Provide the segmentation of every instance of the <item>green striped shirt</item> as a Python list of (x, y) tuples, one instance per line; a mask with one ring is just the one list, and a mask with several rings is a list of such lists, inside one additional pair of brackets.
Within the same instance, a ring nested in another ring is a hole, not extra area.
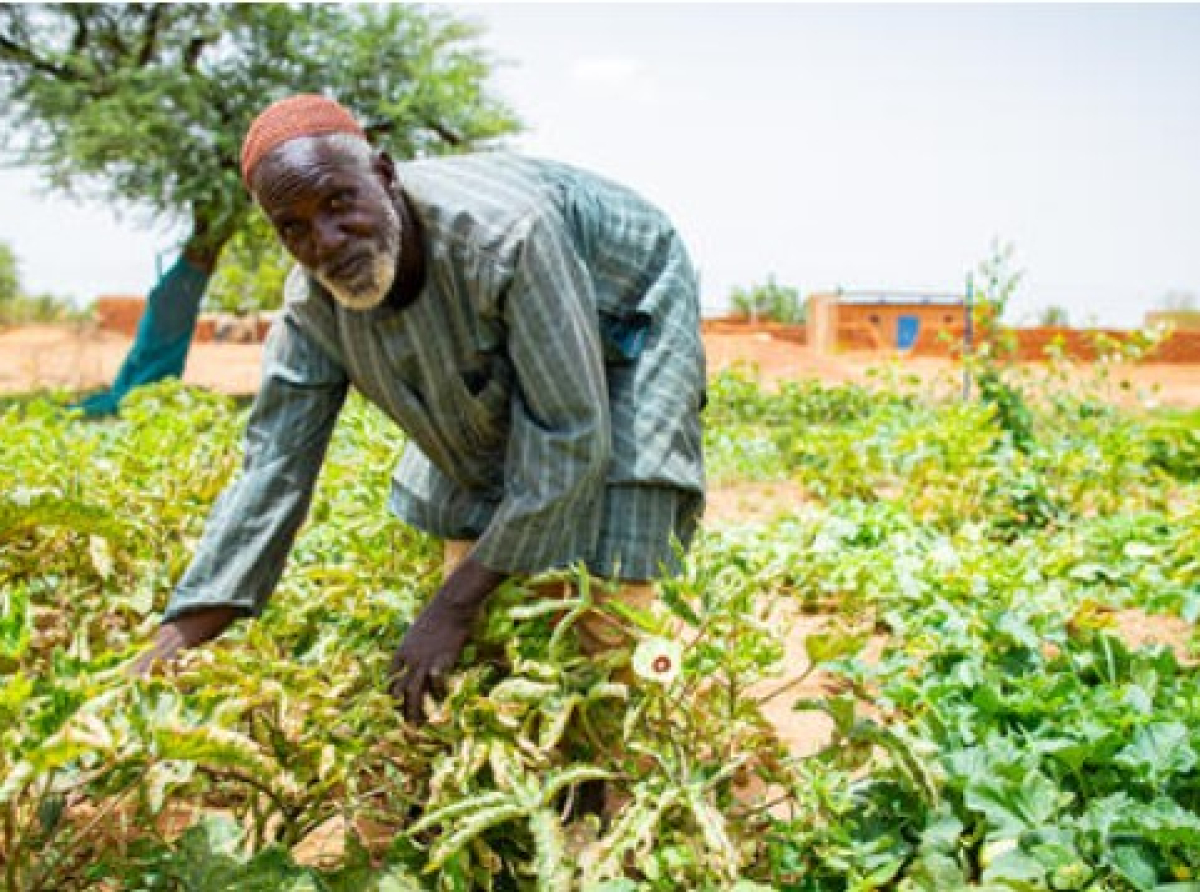
[(277, 583), (294, 537), (307, 512), (316, 478), (348, 387), (352, 385), (397, 423), (409, 439), (393, 477), (390, 507), (399, 517), (438, 537), (478, 539), (473, 556), (498, 572), (531, 574), (584, 561), (596, 575), (645, 580), (676, 569), (679, 546), (691, 540), (704, 498), (699, 412), (705, 387), (697, 279), (681, 240), (664, 214), (622, 186), (566, 165), (497, 153), (398, 164), (399, 181), (423, 233), (426, 275), (423, 289), (413, 304), (361, 312), (342, 308), (299, 269), (288, 280), (285, 305), (264, 349), (263, 380), (248, 423), (244, 468), (215, 504), (193, 562), (173, 594), (166, 620), (201, 606), (232, 604), (250, 615), (259, 612)]

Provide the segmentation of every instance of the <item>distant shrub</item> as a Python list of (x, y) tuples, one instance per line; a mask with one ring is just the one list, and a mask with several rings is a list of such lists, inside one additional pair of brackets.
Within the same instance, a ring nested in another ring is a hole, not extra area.
[(748, 288), (736, 288), (731, 292), (730, 301), (735, 313), (746, 317), (753, 321), (767, 320), (787, 324), (802, 324), (805, 320), (805, 308), (797, 289), (780, 285), (775, 279), (774, 275), (769, 275), (765, 284), (754, 285)]
[(18, 261), (11, 247), (0, 241), (0, 325), (16, 325), (67, 321), (79, 318), (85, 314), (69, 299), (49, 294), (29, 295), (24, 292), (20, 279)]

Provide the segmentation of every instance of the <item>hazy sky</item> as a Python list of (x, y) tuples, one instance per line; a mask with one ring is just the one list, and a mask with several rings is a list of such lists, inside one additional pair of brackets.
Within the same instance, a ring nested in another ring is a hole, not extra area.
[[(1016, 244), (1017, 266), (1027, 271), (1010, 316), (1018, 321), (1053, 303), (1067, 307), (1073, 322), (1133, 325), (1169, 291), (1200, 291), (1200, 6), (866, 5), (729, 4), (459, 5), (455, 8), (486, 25), (484, 44), (506, 61), (494, 83), (530, 126), (514, 146), (593, 168), (635, 187), (674, 216), (702, 272), (706, 304), (722, 307), (731, 287), (764, 281), (768, 274), (805, 292), (839, 287), (958, 291), (996, 237)], [(0, 171), (4, 199), (0, 236), (18, 252), (27, 286), (90, 298), (98, 293), (145, 291), (155, 276), (155, 254), (173, 251), (175, 233), (118, 222), (102, 210), (34, 196), (33, 176)]]

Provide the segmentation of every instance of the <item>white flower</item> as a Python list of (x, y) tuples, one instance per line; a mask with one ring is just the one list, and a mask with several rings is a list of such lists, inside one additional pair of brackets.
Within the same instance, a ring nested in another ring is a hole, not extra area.
[(1123, 548), (1123, 553), (1125, 557), (1139, 559), (1154, 557), (1157, 553), (1155, 548), (1147, 543), (1136, 541), (1128, 541)]
[(679, 674), (682, 661), (682, 650), (676, 642), (661, 638), (648, 638), (638, 644), (632, 656), (632, 665), (635, 673), (643, 679), (666, 686), (671, 684)]

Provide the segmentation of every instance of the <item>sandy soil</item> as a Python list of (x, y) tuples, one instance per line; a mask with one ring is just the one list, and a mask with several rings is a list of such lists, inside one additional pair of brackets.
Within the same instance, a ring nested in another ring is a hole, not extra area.
[[(22, 393), (44, 389), (88, 390), (103, 387), (113, 379), (130, 346), (129, 338), (82, 328), (34, 327), (0, 331), (0, 393)], [(893, 373), (916, 376), (929, 387), (956, 392), (962, 387), (961, 374), (950, 361), (931, 359), (901, 359), (867, 355), (818, 356), (802, 345), (772, 338), (769, 334), (712, 333), (704, 338), (711, 373), (739, 364), (753, 364), (767, 382), (809, 377), (835, 382), (870, 382), (872, 370), (885, 366)], [(252, 394), (258, 385), (260, 345), (198, 344), (192, 348), (184, 376), (186, 382), (236, 395)], [(804, 497), (799, 487), (788, 483), (749, 483), (724, 486), (712, 492), (706, 520), (709, 524), (764, 522), (793, 508)], [(1121, 372), (1131, 386), (1113, 389), (1113, 396), (1126, 402), (1152, 394), (1160, 405), (1200, 408), (1200, 366), (1142, 365)], [(768, 714), (798, 753), (812, 753), (828, 742), (832, 726), (820, 713), (793, 713), (789, 706), (799, 696), (818, 696), (828, 688), (829, 679), (818, 672), (805, 679), (797, 689), (775, 699), (767, 707)], [(1193, 630), (1180, 620), (1125, 611), (1113, 617), (1123, 636), (1133, 645), (1164, 643), (1186, 658), (1186, 644)], [(787, 639), (789, 675), (770, 683), (769, 691), (802, 676), (807, 665), (804, 638), (831, 618), (802, 616), (793, 619)], [(869, 651), (877, 654), (884, 645), (883, 639), (873, 639)], [(1094, 371), (1083, 367), (1078, 373), (1084, 379)]]
[[(0, 330), (0, 393), (20, 393), (43, 389), (88, 390), (103, 387), (113, 379), (131, 344), (127, 337), (82, 327), (38, 327)], [(711, 373), (737, 365), (753, 365), (767, 382), (799, 378), (818, 378), (826, 381), (867, 383), (883, 368), (890, 374), (912, 375), (932, 387), (956, 392), (962, 385), (961, 371), (950, 360), (897, 358), (871, 354), (847, 354), (819, 356), (805, 346), (777, 339), (766, 333), (710, 333), (704, 337)], [(186, 382), (232, 394), (252, 394), (258, 385), (261, 346), (205, 343), (192, 346), (184, 376)], [(1200, 407), (1200, 366), (1149, 364), (1122, 370), (1119, 377), (1130, 380), (1129, 393), (1114, 388), (1114, 397), (1152, 393), (1160, 404), (1184, 407)], [(1092, 376), (1093, 370), (1083, 366), (1077, 373), (1082, 379)]]

